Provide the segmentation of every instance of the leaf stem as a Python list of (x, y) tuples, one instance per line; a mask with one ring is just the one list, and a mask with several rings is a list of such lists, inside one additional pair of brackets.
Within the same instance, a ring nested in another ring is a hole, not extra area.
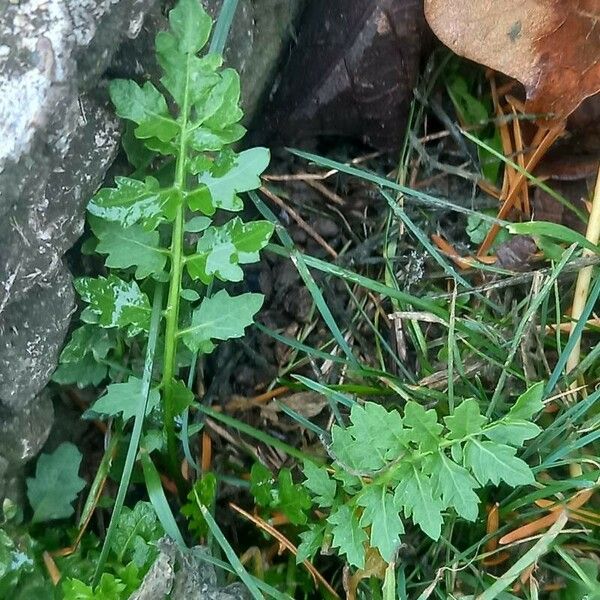
[(180, 201), (173, 226), (170, 250), (171, 258), (169, 293), (165, 312), (166, 322), (165, 331), (164, 362), (162, 386), (164, 390), (163, 410), (164, 422), (164, 430), (167, 443), (168, 460), (171, 473), (181, 494), (183, 484), (177, 461), (177, 446), (175, 432), (175, 418), (173, 396), (173, 386), (176, 367), (176, 355), (178, 340), (177, 336), (182, 275), (184, 260), (183, 246), (184, 236), (184, 193), (186, 184), (185, 165), (187, 158), (187, 128), (189, 112), (189, 63), (186, 69), (186, 80), (181, 111), (181, 128), (179, 150), (176, 162), (176, 170), (175, 187), (180, 195)]

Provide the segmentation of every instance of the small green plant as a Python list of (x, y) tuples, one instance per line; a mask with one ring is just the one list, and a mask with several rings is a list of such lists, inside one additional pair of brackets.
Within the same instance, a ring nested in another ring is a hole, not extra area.
[(360, 569), (364, 568), (367, 547), (375, 549), (386, 563), (394, 562), (408, 518), (435, 542), (440, 538), (445, 515), (449, 510), (467, 521), (475, 521), (478, 515), (479, 497), (475, 491), (489, 484), (498, 485), (503, 481), (512, 487), (534, 483), (533, 473), (527, 463), (514, 455), (524, 442), (537, 436), (542, 430), (529, 419), (542, 409), (543, 384), (537, 384), (522, 395), (504, 418), (492, 422), (481, 414), (477, 400), (467, 398), (441, 423), (434, 409), (427, 410), (420, 404), (409, 400), (402, 415), (396, 410), (389, 411), (379, 404), (369, 402), (352, 406), (349, 427), (333, 426), (328, 451), (333, 461), (328, 469), (306, 461), (304, 487), (309, 490), (314, 504), (329, 513), (325, 521), (311, 525), (301, 536), (298, 561), (314, 556), (325, 540), (347, 558), (349, 564)]
[(161, 381), (150, 390), (147, 412), (161, 410), (169, 462), (175, 466), (178, 452), (174, 420), (194, 399), (178, 376), (179, 367), (190, 362), (191, 353), (211, 353), (217, 341), (241, 336), (263, 303), (263, 296), (252, 292), (234, 296), (222, 289), (211, 294), (216, 282), (240, 282), (244, 278), (241, 265), (257, 261), (274, 228), (268, 221), (243, 222), (238, 216), (218, 226), (212, 222), (217, 211), (240, 212), (244, 205), (238, 194), (259, 187), (260, 175), (270, 161), (267, 148), (254, 148), (236, 154), (230, 146), (242, 138), (246, 130), (239, 124), (241, 117), (239, 75), (232, 69), (221, 69), (222, 59), (218, 54), (197, 55), (207, 42), (211, 29), (211, 20), (196, 0), (181, 0), (169, 14), (170, 32), (160, 32), (156, 38), (157, 58), (163, 70), (162, 91), (148, 81), (142, 86), (130, 80), (113, 80), (109, 91), (118, 115), (133, 125), (133, 138), (127, 137), (130, 156), (134, 145), (155, 157), (156, 174), (141, 178), (115, 177), (115, 187), (101, 189), (88, 205), (90, 227), (97, 241), (95, 251), (106, 256), (107, 276), (78, 278), (74, 285), (87, 306), (80, 318), (86, 323), (74, 332), (61, 357), (61, 364), (54, 378), (59, 382), (76, 381), (79, 385), (98, 384), (109, 374), (117, 378), (92, 408), (97, 413), (122, 416), (123, 422), (134, 416), (142, 390), (139, 366), (127, 362), (132, 346), (145, 347), (150, 324), (152, 295), (156, 286), (169, 285), (159, 345), (162, 349)]
[(85, 481), (79, 477), (78, 472), (82, 458), (81, 454), (75, 445), (66, 442), (62, 443), (52, 454), (42, 454), (37, 460), (35, 476), (27, 479), (27, 493), (30, 504), (34, 511), (32, 519), (33, 523), (41, 522), (70, 517), (74, 512), (72, 504), (78, 494), (85, 486)]
[[(502, 152), (502, 145), (499, 131), (493, 123), (494, 110), (490, 99), (480, 99), (481, 94), (474, 95), (480, 75), (479, 71), (468, 68), (462, 63), (456, 60), (451, 60), (444, 75), (444, 81), (447, 91), (462, 124), (477, 127), (477, 138), (495, 150)], [(500, 160), (488, 151), (478, 146), (477, 150), (483, 176), (494, 185), (498, 179), (502, 164)]]

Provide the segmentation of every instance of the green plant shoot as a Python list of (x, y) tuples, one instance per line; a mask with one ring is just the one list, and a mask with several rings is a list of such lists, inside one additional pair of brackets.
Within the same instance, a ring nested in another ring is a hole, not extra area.
[[(239, 122), (243, 114), (239, 106), (240, 80), (235, 70), (222, 67), (222, 57), (215, 54), (198, 55), (207, 42), (213, 24), (197, 0), (180, 0), (169, 16), (170, 30), (156, 35), (156, 53), (163, 72), (160, 89), (148, 81), (142, 86), (130, 80), (113, 80), (108, 91), (119, 116), (129, 122), (135, 136), (126, 143), (130, 156), (135, 145), (147, 155), (154, 156), (155, 174), (143, 178), (115, 177), (115, 187), (101, 189), (88, 204), (90, 226), (97, 240), (96, 251), (106, 256), (107, 277), (80, 277), (74, 285), (87, 306), (81, 317), (86, 324), (76, 331), (64, 351), (57, 379), (64, 382), (88, 369), (87, 382), (97, 384), (108, 374), (107, 357), (120, 357), (135, 336), (139, 343), (148, 332), (151, 310), (149, 294), (160, 281), (169, 284), (163, 315), (161, 382), (151, 391), (149, 409), (161, 405), (169, 460), (174, 467), (177, 455), (175, 419), (193, 400), (193, 395), (178, 378), (182, 349), (207, 354), (214, 349), (216, 341), (242, 336), (264, 301), (261, 294), (249, 293), (233, 296), (222, 288), (213, 295), (209, 293), (215, 282), (241, 282), (243, 277), (242, 265), (257, 261), (274, 228), (268, 221), (243, 222), (238, 216), (220, 225), (212, 224), (216, 211), (239, 212), (244, 208), (239, 194), (260, 187), (260, 176), (269, 163), (269, 151), (261, 147), (237, 153), (230, 146), (241, 139), (246, 131)], [(126, 422), (134, 413), (141, 382), (134, 371), (125, 381), (109, 385), (106, 395), (92, 407), (96, 412), (121, 416)]]
[(386, 563), (393, 562), (408, 518), (435, 542), (440, 537), (445, 514), (448, 510), (469, 521), (475, 521), (478, 515), (479, 497), (475, 491), (489, 484), (498, 485), (503, 482), (512, 487), (534, 483), (534, 476), (526, 462), (516, 456), (517, 449), (526, 441), (537, 436), (542, 430), (530, 420), (542, 407), (543, 383), (538, 383), (523, 394), (504, 418), (491, 422), (481, 414), (476, 399), (465, 399), (451, 415), (439, 421), (436, 412), (412, 401), (407, 402), (403, 415), (373, 402), (353, 405), (350, 416), (351, 423), (346, 429), (334, 424), (328, 451), (333, 460), (330, 470), (307, 461), (304, 467), (305, 485), (318, 509), (329, 511), (329, 516), (302, 533), (297, 560), (304, 560), (314, 555), (326, 538), (356, 568), (365, 568), (366, 545), (377, 550)]

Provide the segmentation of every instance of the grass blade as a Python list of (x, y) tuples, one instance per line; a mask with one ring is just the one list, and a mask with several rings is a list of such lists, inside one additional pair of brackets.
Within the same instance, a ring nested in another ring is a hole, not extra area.
[(151, 382), (161, 314), (164, 285), (158, 284), (154, 293), (151, 320), (143, 373), (141, 391), (125, 462), (110, 522), (93, 578), (92, 587), (97, 587), (114, 537), (129, 485), (139, 446)]
[(285, 229), (283, 228), (274, 214), (259, 197), (255, 192), (249, 192), (249, 195), (258, 209), (264, 217), (274, 224), (277, 234), (284, 246), (289, 251), (289, 257), (298, 271), (313, 299), (320, 313), (333, 336), (351, 364), (357, 367), (359, 363), (354, 356), (350, 347), (338, 326), (319, 288), (307, 267), (304, 257), (296, 248), (293, 241)]
[(209, 53), (223, 54), (226, 42), (237, 7), (238, 3), (238, 0), (223, 0), (217, 21), (214, 29), (209, 48)]
[(542, 181), (530, 173), (520, 165), (516, 163), (484, 142), (465, 130), (461, 130), (461, 134), (471, 141), (514, 169), (525, 177), (536, 186), (556, 200), (561, 204), (578, 216), (581, 221), (587, 223), (587, 218), (581, 210), (576, 207), (564, 197), (548, 186)]
[(593, 310), (600, 295), (600, 277), (598, 277), (589, 295), (580, 318), (576, 324), (555, 366), (544, 392), (545, 397), (553, 391), (565, 367), (574, 346), (576, 345), (582, 334), (587, 321)]
[(143, 451), (141, 454), (141, 459), (145, 481), (148, 492), (149, 498), (160, 522), (167, 535), (173, 539), (182, 549), (186, 547), (185, 543), (176, 522), (163, 490), (159, 474), (148, 453)]
[(490, 587), (484, 592), (478, 596), (476, 600), (493, 600), (515, 580), (526, 568), (535, 563), (538, 559), (549, 551), (551, 544), (560, 533), (565, 526), (568, 520), (566, 512), (564, 510), (552, 527), (544, 534), (540, 538), (534, 546), (526, 553), (503, 575)]
[(482, 220), (505, 227), (510, 223), (482, 213), (424, 193), (394, 182), (386, 178), (371, 172), (313, 154), (299, 150), (287, 148), (289, 152), (299, 157), (312, 162), (320, 166), (330, 169), (334, 169), (349, 175), (354, 176), (382, 187), (394, 190), (403, 193), (415, 201), (430, 207), (433, 206), (446, 210), (450, 210), (468, 215), (474, 215)]
[(264, 597), (256, 585), (253, 579), (246, 570), (237, 556), (236, 552), (234, 551), (206, 506), (201, 503), (195, 489), (194, 493), (197, 505), (201, 511), (203, 516), (215, 539), (222, 549), (235, 572), (243, 582), (256, 600), (264, 600)]
[(215, 420), (219, 421), (268, 445), (277, 448), (302, 461), (311, 460), (314, 462), (323, 462), (320, 458), (311, 456), (284, 442), (232, 417), (223, 414), (201, 404), (196, 404), (197, 409), (204, 413)]

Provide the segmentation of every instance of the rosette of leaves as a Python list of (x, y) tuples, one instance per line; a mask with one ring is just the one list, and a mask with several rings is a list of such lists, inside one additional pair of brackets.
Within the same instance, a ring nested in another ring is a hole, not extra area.
[[(160, 394), (170, 456), (175, 450), (174, 419), (194, 398), (177, 376), (178, 356), (183, 346), (191, 352), (210, 353), (216, 341), (242, 336), (263, 303), (262, 295), (250, 292), (234, 296), (222, 289), (211, 295), (207, 292), (220, 282), (239, 282), (244, 278), (240, 265), (255, 262), (274, 230), (268, 221), (243, 222), (238, 215), (219, 225), (212, 222), (216, 212), (235, 213), (244, 209), (240, 194), (260, 187), (260, 176), (269, 163), (268, 149), (254, 148), (237, 153), (230, 147), (246, 133), (240, 122), (240, 79), (234, 69), (222, 68), (222, 57), (216, 54), (198, 55), (209, 38), (212, 22), (197, 0), (180, 0), (169, 14), (170, 29), (156, 36), (156, 52), (163, 74), (158, 85), (118, 79), (111, 82), (109, 92), (117, 113), (134, 133), (127, 137), (126, 149), (131, 157), (135, 146), (162, 168), (155, 173), (115, 178), (115, 186), (101, 189), (88, 204), (89, 224), (97, 240), (95, 251), (105, 256), (107, 276), (79, 278), (74, 284), (86, 307), (81, 317), (85, 324), (75, 332), (63, 355), (57, 378), (64, 381), (81, 373), (86, 383), (98, 384), (107, 374), (105, 360), (113, 355), (116, 333), (129, 341), (135, 335), (142, 345), (150, 327), (151, 304), (148, 296), (161, 281), (169, 286), (162, 324), (162, 375), (160, 384), (151, 392), (152, 406)], [(101, 397), (96, 411), (132, 416), (141, 381), (134, 374), (126, 382), (109, 385), (105, 401)]]
[(307, 461), (304, 467), (305, 480), (303, 484), (320, 510), (328, 511), (328, 517), (302, 533), (297, 557), (298, 561), (313, 557), (326, 539), (353, 567), (364, 568), (367, 548), (376, 549), (385, 562), (394, 561), (408, 519), (432, 540), (439, 540), (445, 515), (454, 514), (469, 521), (477, 519), (479, 500), (477, 490), (490, 484), (498, 485), (502, 482), (512, 487), (534, 483), (534, 476), (528, 464), (516, 456), (517, 449), (542, 431), (530, 418), (542, 409), (542, 384), (537, 384), (522, 395), (503, 418), (493, 421), (481, 415), (476, 399), (465, 399), (451, 415), (439, 420), (436, 411), (409, 400), (402, 415), (396, 410), (389, 411), (379, 404), (368, 402), (352, 407), (349, 427), (334, 426), (328, 450), (334, 461), (328, 469)]

